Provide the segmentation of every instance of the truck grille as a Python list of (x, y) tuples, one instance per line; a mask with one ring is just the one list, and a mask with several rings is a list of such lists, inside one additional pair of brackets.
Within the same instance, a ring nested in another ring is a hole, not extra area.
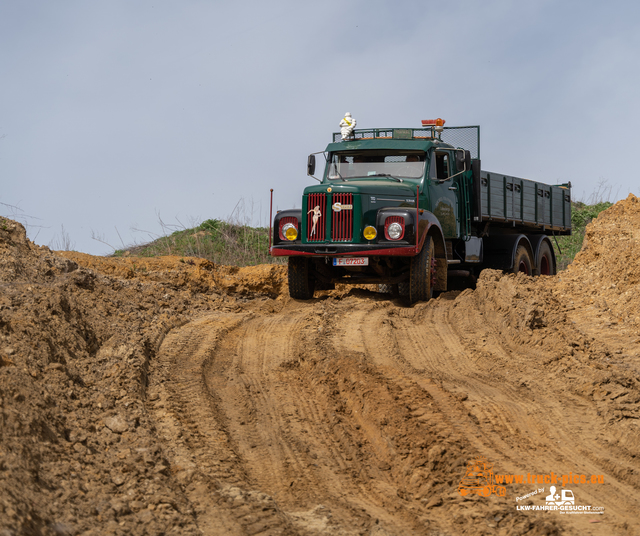
[[(322, 193), (317, 193), (308, 195), (308, 211), (306, 216), (307, 220), (307, 242), (325, 242), (325, 216), (327, 208), (326, 203), (326, 194)], [(316, 206), (319, 210), (319, 215), (313, 212)], [(317, 215), (317, 219), (314, 228), (314, 219)]]
[[(324, 193), (317, 193), (308, 195), (306, 223), (307, 242), (326, 242), (326, 216), (330, 215), (331, 228), (330, 235), (332, 242), (349, 242), (353, 240), (353, 229), (354, 223), (353, 212), (353, 194), (349, 193), (336, 193), (330, 196)], [(313, 220), (315, 207), (318, 207), (320, 213), (317, 218), (315, 229)]]
[(348, 242), (353, 240), (353, 194), (349, 193), (337, 193), (333, 195), (332, 202), (331, 238), (335, 242)]

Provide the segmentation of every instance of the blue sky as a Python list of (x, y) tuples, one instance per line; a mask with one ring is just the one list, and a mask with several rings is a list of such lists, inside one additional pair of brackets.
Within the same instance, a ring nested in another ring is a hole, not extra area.
[[(419, 126), (421, 119), (443, 117), (449, 125), (481, 125), (483, 169), (553, 183), (572, 181), (575, 198), (587, 200), (599, 190), (612, 201), (640, 192), (637, 174), (629, 157), (637, 153), (640, 106), (636, 95), (640, 80), (639, 4), (634, 2), (550, 1), (478, 1), (381, 0), (311, 3), (288, 1), (263, 2), (169, 1), (49, 2), (0, 2), (0, 202), (18, 207), (17, 219), (27, 224), (28, 234), (38, 244), (60, 243), (62, 226), (77, 250), (100, 255), (129, 244), (144, 242), (163, 232), (162, 224), (189, 226), (204, 219), (232, 217), (255, 224), (268, 224), (269, 188), (273, 188), (276, 208), (299, 206), (302, 189), (313, 181), (305, 173), (306, 155), (324, 149), (345, 111), (350, 111), (362, 127)], [(9, 207), (0, 206), (1, 215), (16, 215)]]

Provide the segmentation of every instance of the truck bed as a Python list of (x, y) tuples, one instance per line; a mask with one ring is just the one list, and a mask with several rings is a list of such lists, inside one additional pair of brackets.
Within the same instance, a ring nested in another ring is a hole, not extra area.
[(473, 219), (475, 224), (486, 222), (503, 222), (531, 228), (541, 232), (563, 234), (570, 234), (571, 228), (571, 195), (570, 184), (556, 185), (549, 185), (529, 180), (487, 171), (481, 171), (479, 184), (474, 183), (474, 194), (476, 201)]

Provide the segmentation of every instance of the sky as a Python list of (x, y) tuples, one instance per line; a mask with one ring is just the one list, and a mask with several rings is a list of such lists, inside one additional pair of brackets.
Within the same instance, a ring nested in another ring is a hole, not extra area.
[(102, 255), (214, 218), (267, 227), (272, 188), (274, 209), (300, 207), (303, 187), (315, 182), (306, 175), (307, 154), (325, 149), (346, 110), (358, 121), (358, 128), (419, 127), (421, 119), (445, 118), (447, 126), (480, 125), (482, 169), (553, 184), (572, 181), (574, 200), (618, 200), (640, 192), (639, 174), (625, 158), (636, 154), (640, 125), (640, 31), (640, 3), (634, 1), (470, 0), (439, 2), (429, 0), (255, 1), (153, 0), (93, 2), (75, 0), (15, 2), (0, 1), (0, 214), (21, 221), (36, 244)]

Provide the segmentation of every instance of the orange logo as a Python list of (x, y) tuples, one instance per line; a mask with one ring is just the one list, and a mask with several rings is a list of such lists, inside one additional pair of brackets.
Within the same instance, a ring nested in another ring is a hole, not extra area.
[(493, 464), (489, 462), (485, 457), (477, 457), (468, 464), (465, 474), (458, 487), (458, 492), (463, 496), (476, 494), (480, 496), (487, 497), (493, 493), (499, 496), (505, 496), (506, 492), (506, 487), (495, 485), (495, 479), (493, 471)]

